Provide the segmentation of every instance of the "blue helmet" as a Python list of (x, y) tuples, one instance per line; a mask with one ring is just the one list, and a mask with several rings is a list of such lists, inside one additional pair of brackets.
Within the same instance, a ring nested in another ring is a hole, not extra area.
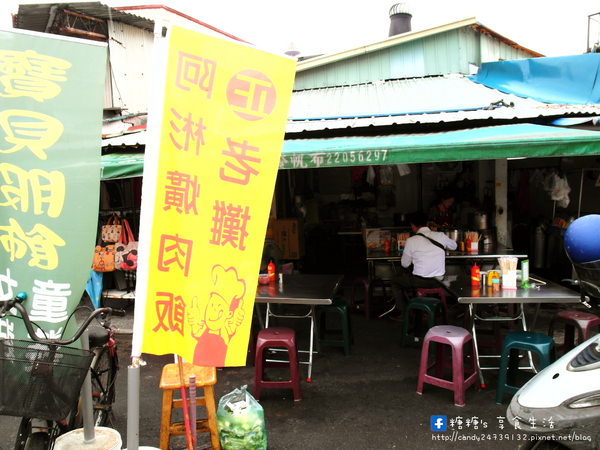
[(600, 215), (594, 214), (580, 217), (571, 223), (566, 230), (564, 237), (564, 245), (567, 253), (573, 263), (586, 263), (600, 260)]

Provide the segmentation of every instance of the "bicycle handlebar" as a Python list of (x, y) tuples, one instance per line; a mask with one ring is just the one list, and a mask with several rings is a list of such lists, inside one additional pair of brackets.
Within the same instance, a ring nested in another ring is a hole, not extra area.
[[(64, 345), (68, 345), (79, 339), (85, 330), (96, 316), (106, 313), (109, 319), (112, 312), (112, 308), (102, 308), (96, 309), (91, 313), (77, 330), (71, 338), (63, 340), (55, 339), (45, 339), (37, 336), (34, 329), (28, 313), (26, 309), (21, 303), (27, 299), (27, 294), (23, 292), (19, 292), (13, 299), (0, 303), (4, 303), (0, 309), (0, 317), (4, 317), (8, 311), (14, 307), (18, 310), (24, 323), (30, 337), (33, 341), (47, 344)], [(105, 323), (101, 325), (105, 327), (108, 327), (109, 320), (107, 319)]]

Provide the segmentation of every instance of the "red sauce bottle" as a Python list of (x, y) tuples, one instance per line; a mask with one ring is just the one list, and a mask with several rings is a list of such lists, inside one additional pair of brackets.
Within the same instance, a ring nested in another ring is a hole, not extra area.
[(478, 264), (474, 263), (471, 269), (471, 285), (474, 286), (479, 286), (481, 282), (480, 277), (481, 277), (480, 272), (480, 268), (476, 265)]
[(268, 265), (267, 268), (269, 282), (274, 282), (275, 280), (275, 265), (273, 261), (271, 260)]
[(390, 240), (385, 238), (383, 248), (384, 246), (384, 252), (389, 255), (391, 248)]

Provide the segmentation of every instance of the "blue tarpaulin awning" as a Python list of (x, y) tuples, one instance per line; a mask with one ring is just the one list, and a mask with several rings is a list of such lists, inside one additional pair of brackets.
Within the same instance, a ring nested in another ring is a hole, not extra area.
[(524, 59), (484, 63), (476, 75), (470, 77), (473, 81), (502, 92), (528, 98), (545, 103), (560, 104), (575, 104), (579, 105), (600, 104), (600, 53), (590, 53), (580, 55)]
[[(529, 124), (514, 124), (428, 134), (403, 134), (367, 137), (363, 136), (313, 139), (286, 140), (283, 146), (279, 169), (289, 169), (374, 165), (498, 159), (507, 158), (600, 155), (600, 132)], [(102, 157), (103, 179), (141, 176), (143, 171), (143, 154), (109, 154)]]

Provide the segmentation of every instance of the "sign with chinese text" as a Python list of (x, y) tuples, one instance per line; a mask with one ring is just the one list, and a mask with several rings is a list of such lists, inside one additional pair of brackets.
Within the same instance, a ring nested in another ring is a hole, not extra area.
[[(160, 149), (155, 152), (156, 174), (144, 173), (144, 183), (155, 179), (153, 199), (143, 198), (142, 209), (153, 208), (150, 242), (145, 243), (140, 231), (140, 246), (148, 244), (148, 264), (145, 320), (142, 351), (155, 354), (176, 353), (199, 366), (244, 366), (266, 228), (277, 173), (295, 71), (295, 61), (247, 46), (174, 27), (170, 31), (160, 134)], [(138, 276), (138, 296), (140, 291), (140, 280)]]
[[(79, 302), (89, 275), (97, 228), (100, 174), (100, 157), (104, 78), (106, 66), (106, 46), (99, 43), (60, 38), (49, 34), (0, 31), (0, 300), (8, 300), (23, 290), (29, 296), (25, 304), (33, 320), (42, 328), (41, 337), (56, 338), (63, 333), (67, 319)], [(0, 338), (26, 338), (27, 334), (21, 321), (7, 318), (0, 319)]]

